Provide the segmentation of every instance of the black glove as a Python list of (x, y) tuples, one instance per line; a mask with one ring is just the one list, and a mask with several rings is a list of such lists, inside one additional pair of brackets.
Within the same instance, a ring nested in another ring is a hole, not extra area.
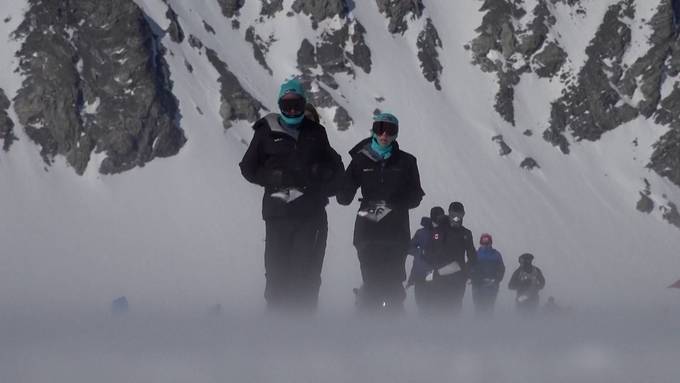
[(271, 186), (276, 188), (293, 186), (295, 182), (294, 178), (290, 173), (279, 169), (270, 171), (268, 179), (268, 184)]
[(310, 172), (310, 177), (313, 181), (322, 182), (326, 182), (330, 180), (333, 176), (333, 171), (327, 167), (320, 163), (315, 163), (311, 165)]

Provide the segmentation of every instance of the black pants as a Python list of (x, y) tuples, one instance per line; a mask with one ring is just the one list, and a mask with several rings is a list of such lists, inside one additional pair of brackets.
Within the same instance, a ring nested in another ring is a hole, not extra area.
[(496, 284), (488, 285), (473, 283), (472, 288), (472, 297), (475, 308), (475, 312), (480, 315), (492, 315), (498, 293), (500, 287)]
[(390, 242), (364, 242), (357, 246), (357, 251), (362, 275), (363, 285), (358, 292), (357, 303), (360, 309), (373, 310), (379, 310), (383, 309), (399, 311), (403, 306), (403, 302), (406, 296), (402, 282), (406, 279), (405, 264), (407, 248), (402, 244)]
[(276, 218), (266, 220), (265, 271), (266, 280), (265, 297), (269, 308), (289, 308), (312, 309), (316, 308), (321, 281), (321, 274), (326, 245), (328, 229), (326, 212), (322, 211), (315, 215), (306, 217)]
[(416, 303), (421, 313), (435, 313), (440, 312), (456, 314), (460, 311), (466, 287), (467, 278), (461, 271), (453, 274), (443, 276), (435, 275), (432, 281), (419, 280), (415, 284), (415, 297)]

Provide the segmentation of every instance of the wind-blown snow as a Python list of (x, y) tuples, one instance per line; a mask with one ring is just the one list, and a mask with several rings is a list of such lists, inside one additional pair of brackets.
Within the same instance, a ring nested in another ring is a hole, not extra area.
[[(657, 313), (678, 302), (677, 292), (664, 288), (680, 276), (680, 232), (661, 219), (659, 211), (647, 216), (634, 209), (646, 177), (653, 186), (655, 202), (680, 201), (680, 190), (645, 167), (656, 139), (667, 130), (641, 118), (603, 136), (600, 141), (574, 143), (567, 157), (540, 137), (549, 117), (549, 101), (559, 96), (558, 85), (525, 75), (516, 92), (517, 127), (508, 126), (492, 109), (496, 85), (494, 76), (472, 66), (463, 45), (472, 39), (481, 20), (480, 1), (427, 1), (422, 21), (411, 21), (406, 35), (390, 35), (374, 1), (355, 1), (352, 13), (367, 29), (366, 42), (372, 52), (372, 72), (336, 76), (340, 88), (331, 92), (356, 122), (347, 132), (334, 129), (331, 110), (321, 110), (332, 143), (348, 164), (347, 150), (368, 133), (374, 108), (393, 112), (401, 119), (400, 146), (417, 157), (426, 196), (421, 206), (410, 214), (413, 232), (430, 207), (460, 200), (466, 205), (465, 223), (476, 235), (492, 232), (495, 245), (503, 254), (510, 274), (520, 253), (533, 252), (548, 281), (543, 297), (554, 295), (559, 302), (579, 310), (608, 307), (627, 312), (652, 309)], [(211, 304), (221, 303), (227, 313), (254, 312), (262, 308), (264, 228), (260, 211), (262, 189), (243, 181), (237, 166), (251, 136), (250, 122), (240, 122), (227, 132), (221, 127), (218, 75), (203, 52), (164, 37), (168, 62), (188, 141), (179, 154), (115, 176), (104, 176), (96, 172), (104, 154), (96, 154), (81, 178), (59, 158), (50, 167), (44, 165), (37, 149), (17, 126), (18, 142), (0, 156), (0, 306), (5, 317), (20, 318), (58, 313), (106, 311), (111, 300), (125, 294), (133, 310), (150, 311), (155, 324), (191, 312), (203, 313)], [(303, 36), (313, 41), (318, 34), (305, 15), (285, 16), (293, 0), (284, 0), (284, 11), (259, 25), (259, 2), (246, 1), (237, 30), (222, 15), (216, 1), (169, 0), (187, 36), (191, 33), (216, 52), (253, 96), (273, 111), (279, 82), (296, 72), (296, 53)], [(167, 327), (157, 331), (138, 323), (125, 326), (104, 368), (111, 376), (132, 363), (125, 350), (152, 358), (152, 381), (192, 380), (216, 382), (247, 356), (259, 357), (257, 351), (238, 355), (255, 336), (252, 350), (267, 349), (267, 338), (251, 320), (226, 319), (202, 333), (200, 320), (176, 325), (188, 331), (186, 339)], [(279, 378), (295, 382), (293, 370), (314, 354), (325, 364), (338, 352), (345, 365), (322, 364), (318, 371), (349, 371), (354, 363), (362, 364), (363, 380), (405, 381), (418, 375), (374, 375), (396, 361), (412, 361), (407, 337), (379, 343), (363, 352), (353, 347), (371, 344), (357, 339), (328, 345), (353, 330), (338, 323), (338, 332), (324, 338), (319, 330), (310, 334), (319, 337), (298, 359), (282, 357), (291, 350), (268, 351), (262, 358), (274, 364), (262, 375), (244, 373), (241, 377)], [(330, 234), (323, 276), (321, 312), (326, 315), (353, 311), (352, 289), (361, 282), (351, 238), (356, 207), (340, 207), (332, 200), (329, 209)], [(0, 345), (0, 357), (9, 352), (11, 359), (0, 364), (17, 381), (44, 381), (53, 368), (97, 361), (90, 351), (116, 334), (115, 324), (107, 323), (103, 335), (88, 327), (77, 335), (73, 343), (65, 337), (54, 341), (70, 344), (62, 359), (31, 369), (42, 355), (52, 355), (49, 341), (17, 331), (15, 353)], [(621, 377), (618, 368), (634, 361), (636, 355), (617, 340), (644, 320), (621, 325), (609, 341), (574, 342), (543, 357), (561, 375), (574, 381), (606, 375)], [(553, 344), (527, 345), (516, 355), (512, 347), (496, 351), (469, 349), (475, 340), (470, 336), (451, 352), (457, 362), (432, 376), (472, 376), (468, 381), (495, 381), (516, 364), (525, 369), (508, 381), (539, 381), (549, 370), (531, 371), (530, 357), (553, 350)], [(584, 50), (612, 1), (582, 1), (588, 16), (570, 14), (562, 3), (556, 4), (558, 40), (576, 69), (585, 62)], [(414, 43), (425, 17), (431, 17), (443, 43), (441, 93), (422, 77)], [(7, 41), (0, 59), (0, 85), (12, 99), (22, 80), (14, 70), (19, 42)], [(255, 22), (257, 34), (277, 36), (265, 57), (273, 76), (257, 63), (244, 36), (247, 26)], [(641, 344), (660, 351), (644, 360), (664, 366), (657, 375), (630, 368), (634, 377), (669, 377), (663, 351), (676, 352), (668, 340), (658, 333)], [(5, 0), (2, 9), (13, 19), (0, 25), (0, 36), (8, 36), (18, 25), (25, 2)], [(159, 25), (166, 26), (165, 5), (159, 0), (136, 0)], [(182, 359), (219, 367), (218, 360), (231, 361), (216, 370), (179, 370), (168, 366)], [(448, 346), (415, 341), (416, 349), (435, 359)], [(491, 137), (501, 133), (514, 152), (501, 158)], [(512, 296), (503, 286), (497, 306), (511, 319)], [(520, 324), (516, 334), (507, 326), (499, 339), (522, 342), (521, 331), (533, 331)], [(399, 356), (368, 366), (367, 356), (396, 351)], [(97, 375), (94, 369), (75, 376), (65, 368), (54, 382)], [(569, 335), (589, 321), (585, 314), (572, 325), (560, 322)], [(529, 155), (541, 165), (532, 171), (521, 169), (518, 164)], [(219, 338), (207, 354), (194, 353), (197, 344)], [(20, 359), (29, 352), (25, 339), (36, 342), (38, 356)], [(461, 323), (460, 332), (445, 330), (454, 345), (464, 331)], [(496, 370), (483, 372), (488, 359), (499, 360)], [(315, 370), (305, 370), (301, 381), (315, 381)], [(164, 351), (179, 344), (188, 345), (172, 355)], [(243, 333), (231, 335), (232, 325), (247, 327)], [(141, 367), (128, 373), (138, 377), (149, 372)], [(216, 30), (215, 36), (203, 29), (204, 20)], [(479, 347), (495, 347), (498, 343), (486, 339)], [(440, 336), (433, 331), (423, 339), (435, 341)], [(195, 68), (192, 74), (186, 70), (185, 59)], [(415, 309), (410, 297), (406, 309), (412, 313)], [(465, 319), (471, 310), (468, 291)], [(405, 324), (394, 332), (412, 331)], [(568, 336), (545, 339), (568, 341)]]

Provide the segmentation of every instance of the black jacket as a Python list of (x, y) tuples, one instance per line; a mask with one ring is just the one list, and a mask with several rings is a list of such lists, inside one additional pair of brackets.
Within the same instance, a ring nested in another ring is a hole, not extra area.
[[(278, 115), (271, 114), (253, 124), (254, 136), (239, 166), (244, 177), (248, 181), (264, 187), (262, 215), (265, 220), (269, 218), (313, 215), (321, 212), (328, 203), (328, 197), (333, 196), (341, 184), (344, 167), (340, 155), (330, 146), (324, 127), (305, 118), (299, 127), (297, 139), (285, 130), (278, 121)], [(270, 195), (286, 187), (295, 187), (303, 191), (303, 195), (290, 203), (286, 203)]]
[(455, 261), (466, 274), (470, 266), (476, 263), (477, 257), (472, 234), (470, 230), (462, 226), (458, 227), (452, 227), (447, 225), (439, 228), (438, 232), (440, 237), (439, 241), (435, 241), (437, 248), (430, 252), (424, 259), (435, 268), (440, 268)]
[(410, 154), (400, 150), (395, 140), (391, 156), (385, 160), (379, 159), (371, 154), (370, 146), (371, 138), (367, 138), (358, 143), (350, 152), (352, 159), (346, 171), (341, 187), (336, 196), (339, 203), (343, 205), (349, 205), (353, 200), (358, 188), (361, 188), (362, 199), (360, 209), (364, 209), (374, 201), (385, 201), (392, 211), (377, 223), (358, 216), (355, 223), (354, 238), (354, 245), (359, 246), (366, 242), (386, 242), (402, 244), (405, 251), (410, 241), (409, 209), (417, 207), (425, 194), (421, 187), (416, 158)]
[(514, 272), (508, 286), (510, 290), (517, 290), (517, 296), (524, 295), (531, 297), (538, 297), (538, 291), (544, 288), (545, 284), (545, 279), (541, 270), (537, 267), (532, 265), (530, 270), (521, 266), (516, 270)]

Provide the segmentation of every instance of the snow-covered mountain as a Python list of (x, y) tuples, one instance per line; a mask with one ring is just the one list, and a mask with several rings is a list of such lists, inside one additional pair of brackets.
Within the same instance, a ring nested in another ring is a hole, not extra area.
[[(417, 156), (426, 198), (412, 214), (412, 230), (431, 206), (462, 200), (467, 209), (466, 223), (476, 235), (490, 231), (511, 268), (523, 251), (534, 253), (548, 280), (547, 294), (573, 305), (656, 304), (670, 299), (665, 287), (680, 276), (680, 212), (680, 76), (679, 2), (668, 0), (465, 0), (269, 0), (140, 0), (51, 2), (38, 0), (2, 0), (0, 94), (0, 217), (0, 305), (47, 309), (58, 306), (99, 305), (124, 294), (138, 304), (164, 308), (205, 307), (218, 301), (228, 307), (259, 307), (262, 303), (264, 226), (260, 218), (260, 189), (243, 181), (237, 166), (251, 136), (252, 121), (275, 109), (278, 85), (293, 74), (302, 77), (337, 150), (344, 153), (367, 133), (375, 110), (394, 112), (401, 120), (400, 146)], [(321, 295), (324, 309), (348, 310), (352, 303), (351, 290), (361, 279), (350, 238), (356, 206), (345, 209), (330, 203), (330, 235)], [(510, 304), (509, 292), (500, 297)]]

